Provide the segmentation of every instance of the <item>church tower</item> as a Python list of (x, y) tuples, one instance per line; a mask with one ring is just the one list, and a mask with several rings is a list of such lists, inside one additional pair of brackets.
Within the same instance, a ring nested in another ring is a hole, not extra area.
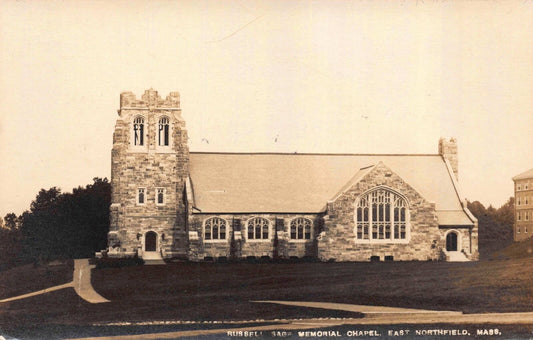
[(156, 259), (186, 256), (188, 244), (186, 230), (187, 203), (185, 186), (189, 176), (189, 153), (185, 123), (181, 115), (179, 92), (172, 92), (163, 100), (154, 89), (145, 91), (140, 100), (131, 92), (123, 92), (120, 96), (120, 107), (113, 137), (111, 181), (112, 193), (110, 212), (110, 230), (108, 236), (108, 257), (125, 257), (138, 255), (144, 259)]

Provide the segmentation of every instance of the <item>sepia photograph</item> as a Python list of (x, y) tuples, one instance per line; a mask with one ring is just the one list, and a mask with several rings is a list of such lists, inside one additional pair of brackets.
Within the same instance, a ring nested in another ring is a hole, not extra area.
[(222, 0), (115, 0), (6, 0), (0, 3), (0, 332), (0, 340), (33, 339), (451, 339), (533, 339), (533, 1), (359, 0)]

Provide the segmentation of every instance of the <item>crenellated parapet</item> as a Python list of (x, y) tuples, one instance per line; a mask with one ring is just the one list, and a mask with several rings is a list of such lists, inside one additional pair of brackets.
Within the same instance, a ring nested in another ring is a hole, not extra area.
[(152, 109), (156, 108), (173, 109), (179, 109), (180, 105), (180, 96), (179, 92), (172, 92), (163, 100), (156, 90), (150, 89), (145, 91), (141, 98), (142, 99), (137, 99), (136, 95), (130, 91), (126, 92), (122, 92), (120, 95), (120, 109), (130, 109), (134, 108), (139, 109)]

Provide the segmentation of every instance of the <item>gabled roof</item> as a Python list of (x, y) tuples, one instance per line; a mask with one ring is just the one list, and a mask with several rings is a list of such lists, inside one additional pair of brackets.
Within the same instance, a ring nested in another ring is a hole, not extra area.
[(513, 177), (512, 180), (514, 181), (518, 180), (523, 179), (533, 178), (533, 168), (531, 169), (526, 171), (520, 174)]
[[(327, 201), (331, 199), (350, 182), (365, 174), (364, 168), (383, 162), (425, 198), (436, 205), (437, 215), (441, 211), (455, 211), (457, 216), (465, 214), (448, 168), (441, 155), (380, 155), (358, 154), (329, 154), (225, 153), (192, 153), (190, 155), (190, 174), (193, 190), (195, 208), (204, 213), (315, 213), (323, 212)], [(458, 224), (473, 224), (465, 215)]]

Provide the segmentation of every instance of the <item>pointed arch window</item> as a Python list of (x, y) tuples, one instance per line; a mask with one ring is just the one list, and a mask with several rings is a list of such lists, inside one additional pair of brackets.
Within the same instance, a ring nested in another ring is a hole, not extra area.
[(170, 144), (170, 125), (169, 118), (165, 116), (164, 116), (159, 119), (158, 128), (158, 146), (169, 146)]
[(161, 188), (156, 188), (156, 193), (155, 191), (156, 197), (155, 202), (156, 200), (156, 205), (165, 205), (166, 203), (166, 190), (167, 189), (159, 187)]
[(408, 205), (406, 199), (401, 195), (387, 188), (379, 188), (364, 194), (356, 201), (355, 221), (356, 223), (355, 232), (357, 240), (362, 240), (388, 242), (398, 242), (407, 241), (408, 237)]
[(291, 221), (290, 228), (290, 238), (293, 240), (310, 240), (312, 236), (312, 226), (313, 224), (311, 220), (306, 218), (296, 218)]
[(134, 118), (133, 125), (133, 145), (136, 146), (143, 146), (144, 144), (145, 122), (143, 117), (139, 116)]
[(137, 188), (137, 193), (136, 197), (137, 205), (144, 205), (146, 202), (146, 188), (142, 187), (138, 187), (140, 188)]
[(270, 237), (270, 224), (268, 220), (264, 218), (257, 217), (250, 219), (247, 223), (247, 240), (268, 240)]
[(217, 240), (226, 240), (227, 234), (227, 225), (226, 220), (217, 217), (213, 217), (206, 220), (204, 224), (204, 241)]

